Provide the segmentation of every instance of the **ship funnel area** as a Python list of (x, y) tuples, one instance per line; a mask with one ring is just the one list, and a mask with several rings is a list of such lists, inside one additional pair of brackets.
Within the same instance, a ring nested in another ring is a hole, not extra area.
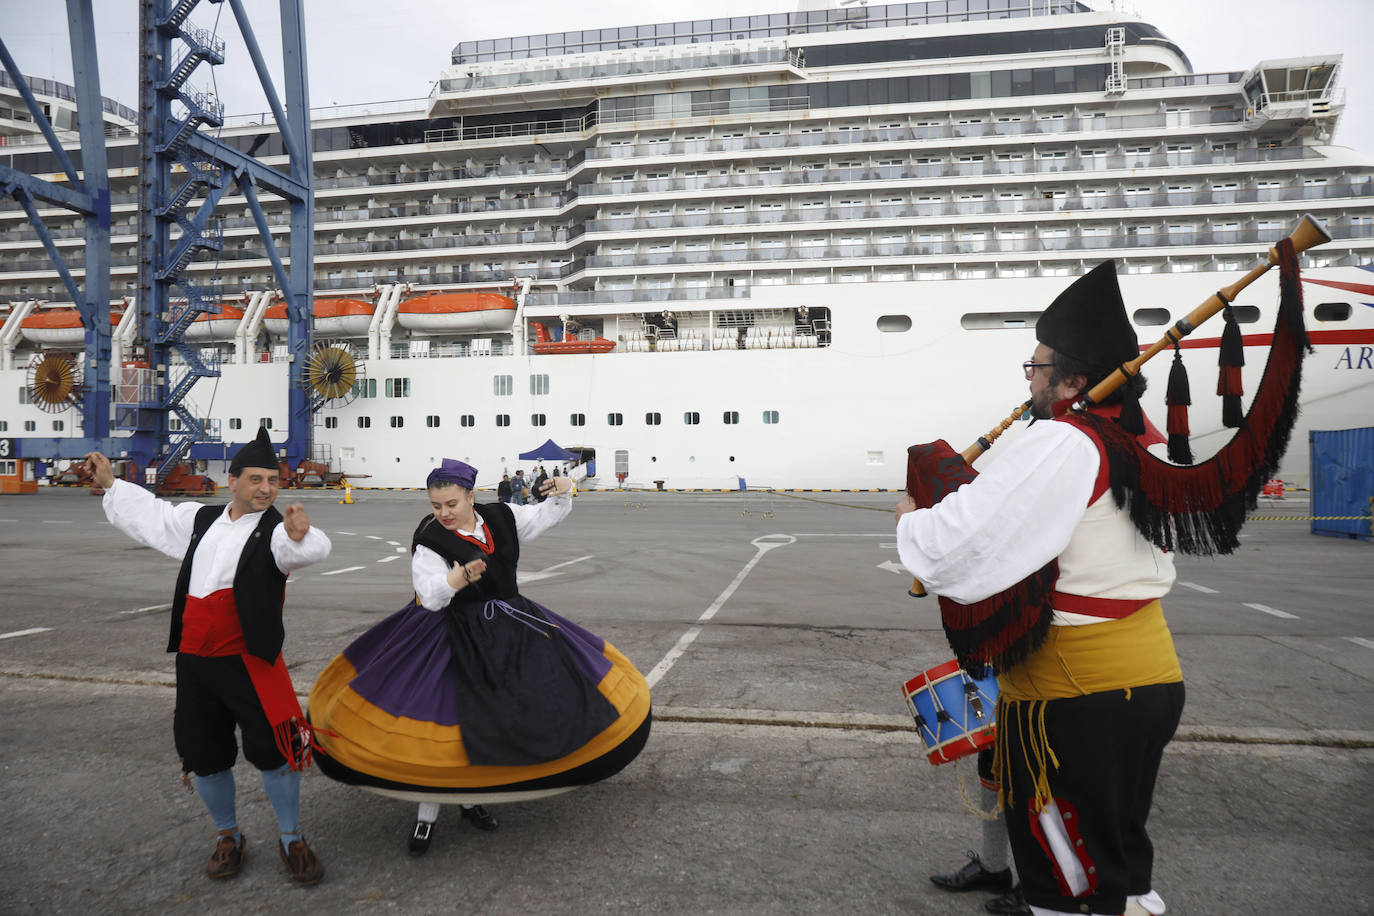
[(1264, 60), (1246, 73), (1243, 82), (1247, 103), (1245, 121), (1254, 127), (1282, 125), (1286, 122), (1297, 127), (1310, 120), (1315, 126), (1316, 139), (1329, 142), (1339, 113), (1344, 109), (1344, 92), (1336, 86), (1342, 62), (1341, 54), (1321, 57)]

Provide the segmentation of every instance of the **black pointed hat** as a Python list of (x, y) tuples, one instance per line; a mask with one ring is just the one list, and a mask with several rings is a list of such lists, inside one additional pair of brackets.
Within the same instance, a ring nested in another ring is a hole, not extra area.
[(254, 440), (241, 448), (236, 454), (229, 465), (229, 473), (237, 475), (245, 467), (264, 468), (274, 470), (278, 469), (278, 461), (267, 431), (266, 427), (259, 427), (258, 434)]
[(1073, 282), (1044, 311), (1036, 323), (1036, 337), (1042, 343), (1056, 351), (1105, 373), (1139, 355), (1137, 336), (1130, 322), (1120, 293), (1114, 261), (1107, 260)]

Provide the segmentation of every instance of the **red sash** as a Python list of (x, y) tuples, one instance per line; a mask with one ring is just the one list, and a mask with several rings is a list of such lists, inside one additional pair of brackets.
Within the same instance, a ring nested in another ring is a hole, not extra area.
[(241, 657), (272, 731), (279, 751), (295, 771), (309, 766), (311, 761), (311, 735), (282, 656), (270, 663), (247, 652), (232, 588), (220, 590), (204, 597), (187, 596), (179, 652), (205, 657), (221, 657), (237, 655)]

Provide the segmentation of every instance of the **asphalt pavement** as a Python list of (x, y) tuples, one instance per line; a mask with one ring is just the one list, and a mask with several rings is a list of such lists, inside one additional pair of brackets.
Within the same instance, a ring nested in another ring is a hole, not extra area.
[[(980, 823), (961, 798), (961, 779), (976, 798), (972, 764), (929, 766), (898, 691), (902, 681), (949, 658), (933, 599), (910, 600), (891, 536), (894, 494), (699, 494), (604, 492), (580, 494), (567, 521), (522, 549), (522, 591), (612, 641), (652, 679), (656, 724), (643, 754), (614, 779), (548, 800), (493, 807), (501, 828), (482, 834), (445, 808), (428, 855), (411, 859), (404, 849), (415, 808), (308, 774), (303, 786), (304, 829), (328, 870), (317, 888), (293, 887), (272, 846), (277, 828), (256, 773), (242, 760), (236, 768), (240, 819), (250, 844), (244, 873), (224, 884), (203, 878), (214, 830), (198, 798), (183, 787), (171, 740), (172, 656), (163, 652), (176, 562), (136, 545), (106, 523), (97, 499), (77, 489), (0, 499), (0, 811), (0, 913), (456, 912), (505, 913), (982, 913), (983, 894), (953, 895), (933, 887), (927, 876), (958, 867), (980, 843)], [(1165, 755), (1150, 826), (1156, 849), (1155, 885), (1173, 914), (1374, 913), (1374, 624), (1370, 596), (1374, 543), (1310, 535), (1306, 500), (1295, 497), (1263, 504), (1233, 557), (1179, 560), (1179, 582), (1165, 603), (1189, 690), (1180, 733)], [(336, 491), (281, 494), (300, 501), (334, 544), (329, 560), (291, 576), (284, 655), (301, 696), (343, 645), (409, 599), (408, 537), (427, 507), (423, 493), (355, 491), (356, 505), (341, 505)]]

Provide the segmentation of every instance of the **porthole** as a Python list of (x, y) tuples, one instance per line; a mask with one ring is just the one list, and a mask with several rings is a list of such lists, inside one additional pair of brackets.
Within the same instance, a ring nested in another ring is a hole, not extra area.
[(902, 314), (882, 315), (877, 320), (877, 328), (880, 332), (889, 333), (901, 333), (911, 330), (913, 323), (910, 316)]

